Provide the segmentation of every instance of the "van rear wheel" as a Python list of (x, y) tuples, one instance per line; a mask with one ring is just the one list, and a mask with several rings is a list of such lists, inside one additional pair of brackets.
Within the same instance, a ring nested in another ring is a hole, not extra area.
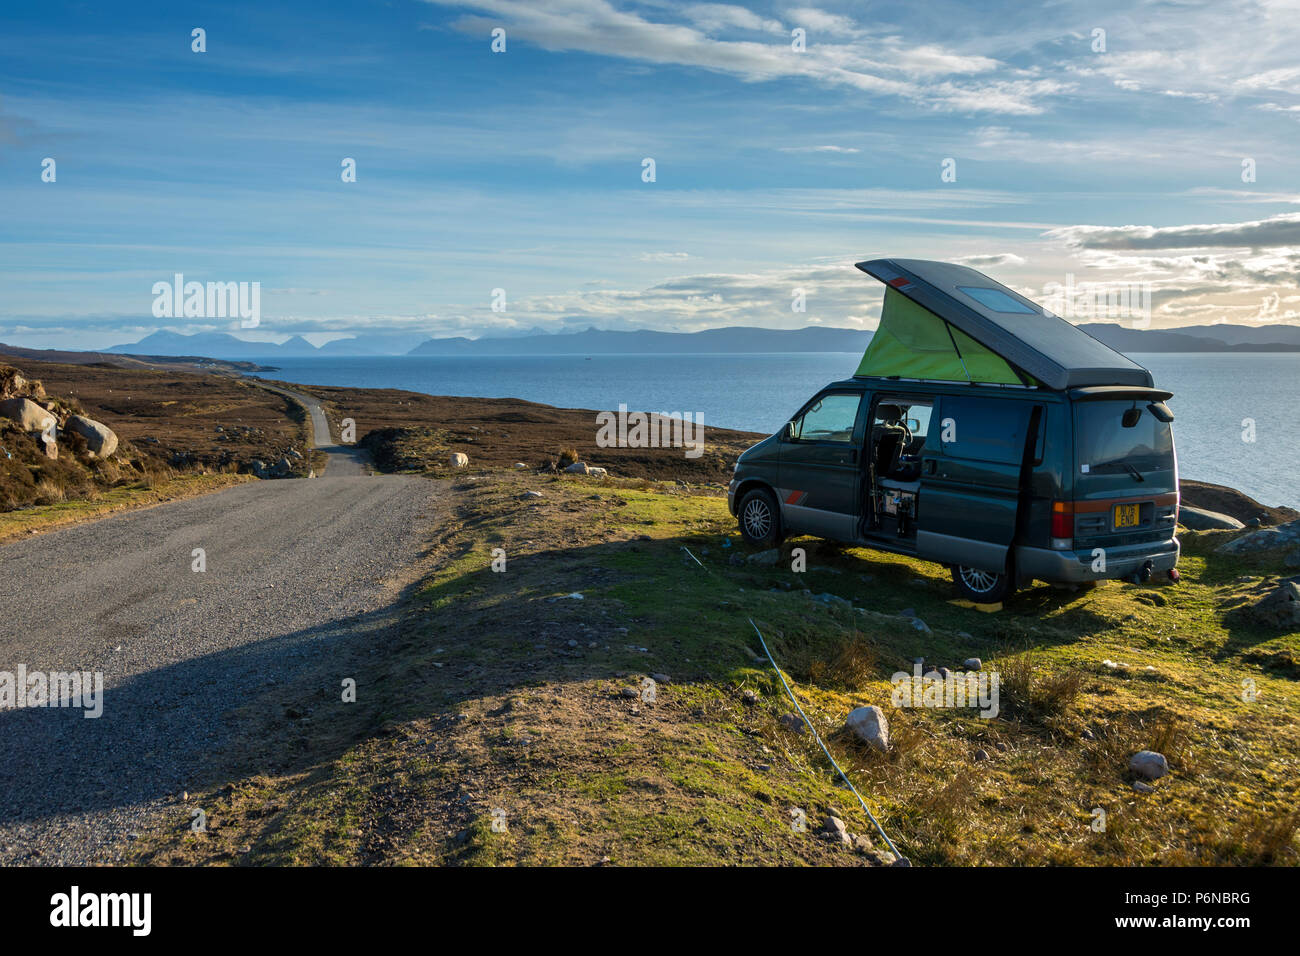
[(1009, 569), (998, 572), (958, 565), (954, 565), (950, 568), (955, 588), (960, 596), (976, 603), (992, 604), (1001, 602), (1015, 590)]
[(754, 547), (769, 549), (778, 545), (780, 541), (780, 533), (779, 529), (780, 517), (775, 498), (765, 489), (756, 489), (749, 492), (742, 498), (738, 511), (738, 519), (741, 533), (746, 543)]

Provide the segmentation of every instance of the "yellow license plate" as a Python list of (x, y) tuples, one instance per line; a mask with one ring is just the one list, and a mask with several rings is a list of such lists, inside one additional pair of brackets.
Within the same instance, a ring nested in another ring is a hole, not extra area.
[(1138, 526), (1139, 522), (1139, 504), (1121, 504), (1114, 507), (1114, 527), (1119, 528)]

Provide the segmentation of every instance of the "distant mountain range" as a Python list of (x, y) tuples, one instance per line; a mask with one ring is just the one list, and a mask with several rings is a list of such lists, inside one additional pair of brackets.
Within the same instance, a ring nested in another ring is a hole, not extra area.
[[(270, 360), (287, 358), (397, 355), (444, 356), (741, 353), (774, 352), (863, 352), (871, 338), (870, 331), (814, 326), (792, 330), (778, 330), (749, 327), (729, 327), (689, 333), (649, 331), (608, 331), (595, 329), (561, 334), (536, 331), (511, 337), (429, 338), (419, 333), (382, 332), (335, 340), (319, 348), (297, 335), (280, 344), (248, 341), (227, 333), (197, 333), (189, 336), (160, 330), (135, 343), (115, 346), (105, 351), (118, 354), (162, 356), (201, 356), (230, 360)], [(1195, 326), (1165, 330), (1138, 330), (1111, 323), (1088, 323), (1079, 327), (1118, 351), (1126, 353), (1161, 352), (1300, 351), (1300, 326), (1284, 325), (1253, 326), (1233, 325)]]

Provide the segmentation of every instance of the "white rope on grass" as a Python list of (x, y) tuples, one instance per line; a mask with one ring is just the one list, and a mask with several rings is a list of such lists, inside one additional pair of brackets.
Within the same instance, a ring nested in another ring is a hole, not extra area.
[(901, 865), (910, 866), (910, 861), (898, 850), (849, 778), (835, 760), (807, 716), (803, 711), (779, 667), (776, 663), (757, 625), (750, 618), (749, 622), (758, 636), (764, 651), (781, 681), (784, 688), (799, 714), (832, 765), (857, 799), (873, 825), (894, 854)]
[[(793, 704), (816, 741), (832, 765), (857, 799), (873, 825), (896, 858), (899, 865), (911, 866), (910, 861), (898, 850), (849, 778), (835, 760), (800, 705), (770, 651), (761, 632), (750, 617), (749, 622), (758, 636), (762, 647)], [(713, 573), (687, 547), (682, 546), (682, 550), (709, 574)]]

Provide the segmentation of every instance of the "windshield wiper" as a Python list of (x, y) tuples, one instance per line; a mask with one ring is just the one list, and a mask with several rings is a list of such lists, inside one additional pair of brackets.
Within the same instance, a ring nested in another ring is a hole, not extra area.
[(1144, 476), (1134, 466), (1127, 462), (1121, 462), (1121, 464), (1134, 478), (1137, 482), (1144, 482), (1145, 480)]

